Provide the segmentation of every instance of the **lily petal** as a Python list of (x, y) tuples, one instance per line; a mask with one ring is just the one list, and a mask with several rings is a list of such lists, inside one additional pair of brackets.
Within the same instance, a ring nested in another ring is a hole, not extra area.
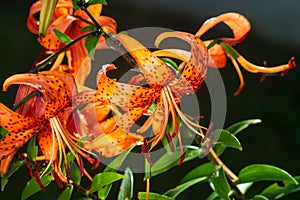
[(234, 37), (235, 38), (223, 38), (219, 39), (231, 45), (238, 43), (244, 40), (245, 38), (248, 34), (251, 28), (250, 22), (242, 15), (238, 13), (231, 12), (229, 13), (225, 13), (220, 15), (216, 17), (211, 18), (204, 22), (202, 26), (201, 26), (196, 34), (196, 36), (200, 37), (205, 33), (216, 25), (223, 22), (224, 23), (232, 30)]
[(124, 46), (133, 58), (136, 61), (142, 72), (145, 77), (145, 79), (149, 85), (165, 86), (174, 80), (174, 74), (170, 68), (161, 60), (155, 56), (146, 48), (136, 40), (133, 38), (127, 35), (123, 34), (119, 34), (115, 36)]
[(156, 37), (155, 45), (158, 46), (160, 42), (166, 38), (175, 37), (183, 40), (187, 42), (191, 45), (191, 55), (188, 62), (186, 62), (185, 66), (179, 79), (173, 82), (172, 83), (172, 88), (176, 90), (181, 93), (189, 93), (197, 91), (201, 86), (206, 76), (207, 70), (207, 64), (208, 58), (207, 49), (204, 43), (197, 37), (191, 34), (182, 32), (165, 32)]

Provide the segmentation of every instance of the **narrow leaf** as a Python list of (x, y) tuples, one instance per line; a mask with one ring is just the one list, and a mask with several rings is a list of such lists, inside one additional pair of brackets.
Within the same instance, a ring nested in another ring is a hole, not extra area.
[(124, 175), (113, 172), (104, 172), (96, 175), (93, 180), (92, 183), (91, 187), (88, 193), (90, 194), (97, 191), (103, 187), (104, 186), (112, 183), (116, 181), (124, 178)]
[[(181, 150), (182, 149), (178, 148), (171, 154), (167, 153), (160, 157), (161, 158), (157, 160), (151, 168), (151, 175), (152, 177), (162, 173), (176, 166), (177, 166), (178, 162), (179, 161), (182, 154)], [(185, 154), (184, 162), (186, 162), (198, 157), (201, 153), (202, 151), (199, 147), (191, 146), (185, 146), (184, 148), (186, 149)]]
[[(27, 183), (22, 192), (21, 199), (22, 200), (24, 200), (38, 192), (42, 190), (41, 189), (40, 185), (36, 182), (35, 178), (31, 178)], [(53, 179), (54, 178), (50, 175), (49, 175), (41, 178), (41, 182), (43, 183), (44, 187), (48, 186), (51, 182)]]
[(8, 179), (22, 166), (24, 165), (25, 161), (15, 161), (11, 163), (9, 168), (7, 174), (2, 177), (1, 182), (1, 191), (4, 191), (4, 189), (7, 183), (8, 183)]
[(236, 123), (232, 125), (225, 129), (234, 135), (238, 134), (238, 133), (247, 128), (248, 128), (249, 125), (258, 124), (256, 123), (261, 123), (261, 119), (250, 119), (242, 121)]
[(227, 180), (226, 176), (222, 167), (220, 167), (215, 173), (212, 177), (211, 179), (214, 191), (219, 195), (222, 199), (229, 200), (229, 194), (231, 190), (230, 186)]
[(101, 36), (90, 35), (86, 38), (85, 42), (85, 46), (88, 52), (88, 56), (92, 59), (94, 59), (94, 56), (97, 44), (100, 37)]
[(206, 177), (202, 177), (198, 178), (191, 180), (179, 185), (175, 188), (171, 189), (164, 193), (165, 196), (168, 196), (172, 198), (173, 199), (175, 199), (179, 194), (193, 185), (199, 183), (205, 182), (209, 179)]
[(39, 37), (43, 37), (45, 36), (51, 21), (55, 10), (56, 5), (58, 0), (42, 0), (42, 4), (39, 19)]
[(181, 184), (191, 180), (197, 179), (195, 178), (205, 177), (209, 178), (215, 171), (216, 170), (214, 165), (210, 162), (203, 164), (195, 168), (186, 174), (180, 182)]
[(118, 196), (118, 200), (125, 200), (123, 199), (129, 200), (133, 198), (133, 192), (134, 180), (132, 170), (131, 172), (130, 168), (126, 168), (125, 173), (125, 177), (122, 181), (120, 188), (120, 190)]
[[(289, 194), (300, 191), (300, 184), (289, 183), (289, 182), (284, 181), (283, 183), (279, 184), (280, 183), (275, 183), (271, 185), (262, 191), (261, 195), (262, 195), (270, 199), (279, 199)], [(300, 176), (295, 176), (297, 177), (294, 177), (297, 182), (300, 182)]]
[(220, 196), (215, 192), (212, 192), (207, 198), (206, 200), (221, 200)]
[(80, 171), (78, 167), (75, 162), (72, 162), (70, 165), (70, 179), (75, 183), (79, 185), (81, 181)]
[(297, 180), (285, 171), (277, 167), (269, 165), (261, 164), (254, 164), (244, 168), (240, 171), (239, 176), (238, 183), (254, 182), (261, 181), (285, 181), (291, 183), (298, 184)]
[(213, 134), (219, 135), (219, 138), (214, 147), (216, 154), (219, 156), (223, 153), (226, 147), (229, 147), (237, 149), (241, 151), (242, 149), (241, 143), (239, 141), (235, 136), (228, 131), (226, 130), (219, 130), (221, 129), (214, 131), (215, 133)]
[(34, 138), (31, 138), (28, 144), (27, 149), (27, 155), (29, 159), (35, 161), (38, 154), (38, 146), (36, 144), (36, 136), (32, 137)]
[(89, 0), (88, 3), (90, 5), (96, 4), (100, 4), (107, 5), (107, 4), (106, 0)]
[(75, 10), (79, 10), (82, 9), (78, 6), (77, 2), (78, 4), (78, 0), (72, 0), (73, 7)]
[(69, 36), (54, 28), (53, 30), (55, 34), (61, 42), (65, 43), (66, 44), (70, 44), (68, 43), (72, 42), (72, 40)]
[[(173, 199), (167, 196), (155, 193), (150, 192), (148, 195), (148, 200), (173, 200)], [(141, 200), (146, 200), (146, 192), (139, 192), (138, 195), (138, 199)]]
[(262, 195), (256, 195), (251, 199), (254, 200), (270, 200), (268, 198)]
[(73, 186), (71, 186), (73, 185), (69, 186), (61, 193), (57, 199), (58, 200), (70, 200), (71, 198), (71, 197), (73, 190)]

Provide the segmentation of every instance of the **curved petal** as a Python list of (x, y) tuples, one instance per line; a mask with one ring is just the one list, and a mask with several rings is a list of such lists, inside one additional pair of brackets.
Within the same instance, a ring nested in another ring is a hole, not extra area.
[(186, 62), (185, 66), (179, 79), (172, 82), (172, 88), (180, 93), (189, 93), (197, 91), (201, 86), (206, 76), (207, 70), (207, 62), (208, 58), (207, 49), (203, 42), (197, 37), (191, 34), (182, 32), (165, 32), (156, 37), (155, 45), (158, 46), (160, 42), (166, 38), (171, 37), (175, 37), (183, 40), (187, 42), (191, 45), (191, 55), (188, 62)]
[(160, 86), (164, 86), (168, 84), (172, 81), (174, 80), (174, 74), (170, 68), (161, 60), (155, 56), (146, 48), (141, 44), (133, 38), (127, 35), (123, 34), (119, 34), (115, 36), (124, 46), (133, 58), (137, 63), (141, 70), (148, 84), (153, 86), (156, 85)]
[(71, 24), (72, 22), (76, 20), (76, 18), (66, 14), (67, 15), (63, 15), (55, 20), (55, 21), (51, 23), (47, 31), (46, 36), (42, 38), (38, 38), (39, 43), (47, 49), (51, 51), (55, 52), (59, 49), (61, 42), (56, 36), (53, 30), (54, 28), (60, 31), (61, 32), (65, 33), (68, 28)]
[[(116, 34), (117, 23), (116, 22), (113, 18), (105, 16), (100, 16), (96, 17), (96, 19), (99, 24), (102, 28), (104, 32), (114, 34)], [(108, 48), (108, 47), (105, 41), (106, 40), (102, 35), (99, 40), (96, 49), (101, 49)]]
[(48, 119), (56, 115), (59, 110), (64, 108), (71, 103), (71, 99), (74, 91), (76, 93), (76, 88), (74, 82), (74, 78), (69, 74), (60, 72), (48, 71), (44, 71), (38, 74), (18, 74), (10, 77), (4, 82), (3, 87), (4, 92), (10, 85), (15, 84), (22, 84), (30, 86), (36, 89), (41, 92), (44, 96), (46, 102), (45, 113), (45, 117)]
[(231, 12), (229, 13), (225, 13), (220, 15), (216, 17), (211, 18), (204, 22), (202, 26), (201, 26), (196, 34), (196, 36), (200, 37), (205, 33), (216, 25), (222, 22), (226, 24), (232, 31), (234, 36), (234, 38), (221, 38), (221, 40), (231, 45), (243, 41), (248, 34), (251, 28), (250, 22), (242, 15), (238, 13)]

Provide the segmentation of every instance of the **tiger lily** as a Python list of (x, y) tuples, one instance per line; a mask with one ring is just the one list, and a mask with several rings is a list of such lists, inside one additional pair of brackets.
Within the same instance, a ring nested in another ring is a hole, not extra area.
[[(90, 152), (89, 152), (75, 143), (81, 140), (68, 128), (70, 116), (72, 115), (71, 101), (73, 93), (76, 93), (76, 89), (74, 79), (70, 74), (59, 72), (44, 71), (37, 74), (21, 74), (10, 77), (4, 82), (3, 89), (5, 92), (9, 86), (13, 84), (21, 84), (25, 86), (29, 86), (40, 92), (44, 101), (44, 105), (37, 115), (29, 116), (24, 116), (9, 109), (4, 104), (0, 103), (0, 125), (8, 131), (8, 134), (3, 137), (0, 141), (0, 174), (2, 175), (6, 174), (11, 161), (17, 150), (21, 147), (31, 138), (36, 135), (38, 140), (39, 146), (43, 155), (38, 157), (37, 160), (45, 160), (49, 163), (41, 176), (46, 172), (49, 167), (53, 165), (53, 173), (57, 174), (61, 181), (68, 182), (68, 176), (63, 174), (61, 167), (63, 157), (66, 168), (67, 168), (66, 156), (66, 148), (75, 155), (78, 163), (81, 162), (78, 154), (85, 158), (89, 159)], [(88, 173), (84, 169), (84, 173), (89, 177)]]
[(211, 18), (204, 22), (195, 35), (201, 37), (209, 30), (218, 24), (225, 23), (231, 30), (233, 34), (233, 38), (218, 38), (214, 40), (208, 40), (204, 42), (208, 48), (209, 58), (208, 65), (211, 67), (222, 68), (226, 66), (226, 56), (230, 59), (234, 66), (240, 80), (240, 84), (238, 90), (233, 95), (238, 95), (245, 86), (244, 79), (241, 71), (239, 65), (247, 71), (251, 73), (258, 73), (269, 74), (282, 72), (282, 75), (284, 75), (286, 71), (296, 67), (294, 58), (291, 58), (287, 64), (282, 65), (274, 67), (270, 67), (260, 66), (253, 64), (248, 61), (231, 46), (243, 41), (249, 33), (251, 27), (250, 23), (243, 15), (236, 13), (226, 13), (220, 15), (216, 17)]
[[(73, 11), (73, 7), (72, 0), (59, 0), (56, 5), (52, 19), (50, 25), (46, 34), (44, 37), (38, 39), (39, 42), (43, 47), (52, 52), (56, 52), (64, 46), (65, 44), (60, 41), (56, 36), (53, 30), (54, 28), (67, 35), (72, 39), (77, 38), (83, 34), (82, 28), (88, 25), (92, 22), (87, 15), (81, 10), (77, 10)], [(70, 73), (75, 77), (79, 73), (83, 73), (78, 70), (86, 70), (88, 74), (90, 67), (86, 67), (90, 62), (87, 51), (84, 44), (85, 40), (81, 40), (73, 45), (65, 52), (60, 55), (57, 60), (57, 64), (53, 66), (53, 69), (60, 67), (60, 71), (64, 71)], [(96, 4), (88, 7), (89, 12), (93, 15), (99, 24), (106, 33), (116, 33), (116, 24), (115, 20), (109, 17), (105, 16), (100, 16), (102, 9), (102, 4)], [(42, 2), (43, 1), (39, 0), (31, 6), (29, 15), (27, 21), (27, 26), (30, 31), (35, 34), (38, 34), (39, 25), (39, 21), (35, 17), (41, 10)], [(103, 36), (98, 41), (97, 49), (107, 48), (106, 47)], [(66, 55), (68, 61), (68, 65), (63, 67), (60, 64)]]
[[(171, 32), (169, 33), (164, 33), (158, 36), (157, 43), (167, 37), (176, 37), (185, 41), (191, 45), (191, 53), (187, 56), (189, 52), (181, 50), (169, 56), (180, 59), (186, 63), (179, 78), (177, 78), (172, 70), (157, 56), (164, 55), (164, 52), (151, 52), (141, 44), (133, 38), (124, 34), (119, 34), (114, 36), (124, 46), (140, 68), (142, 74), (142, 78), (137, 78), (139, 83), (143, 78), (148, 86), (141, 86), (137, 84), (125, 83), (118, 82), (108, 77), (106, 72), (117, 69), (113, 64), (104, 65), (98, 75), (98, 90), (95, 92), (83, 92), (74, 98), (74, 103), (79, 104), (83, 100), (90, 102), (94, 102), (95, 106), (112, 105), (121, 107), (125, 113), (118, 112), (118, 110), (114, 108), (115, 118), (117, 128), (128, 134), (134, 123), (144, 115), (150, 116), (141, 128), (137, 129), (137, 133), (143, 133), (152, 125), (154, 137), (148, 141), (151, 143), (150, 150), (156, 146), (165, 134), (169, 115), (171, 113), (173, 124), (173, 137), (178, 136), (180, 143), (180, 147), (182, 148), (177, 117), (177, 113), (181, 119), (192, 131), (201, 136), (205, 136), (201, 130), (205, 128), (191, 121), (183, 114), (178, 105), (183, 93), (188, 94), (197, 91), (201, 86), (206, 76), (207, 69), (206, 65), (208, 56), (206, 47), (200, 39), (191, 34), (182, 32)], [(154, 111), (150, 112), (148, 109), (151, 104), (156, 104)]]

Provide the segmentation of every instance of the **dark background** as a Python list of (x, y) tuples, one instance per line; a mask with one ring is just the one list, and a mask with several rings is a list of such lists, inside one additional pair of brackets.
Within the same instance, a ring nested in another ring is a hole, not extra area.
[[(285, 63), (294, 55), (298, 62), (300, 54), (300, 39), (299, 35), (300, 21), (299, 3), (293, 0), (279, 1), (267, 0), (256, 2), (250, 0), (238, 1), (228, 0), (224, 1), (218, 0), (181, 1), (177, 0), (157, 0), (147, 1), (119, 0), (117, 1), (108, 1), (109, 6), (105, 7), (103, 13), (117, 19), (119, 31), (148, 26), (162, 27), (194, 33), (206, 19), (228, 11), (233, 11), (241, 13), (249, 19), (252, 25), (252, 30), (244, 42), (236, 47), (246, 58), (254, 63), (261, 64), (265, 59), (270, 66)], [(244, 72), (246, 87), (238, 97), (232, 95), (238, 86), (238, 80), (233, 67), (229, 64), (226, 68), (221, 70), (227, 94), (227, 115), (225, 123), (225, 127), (233, 123), (244, 119), (255, 118), (263, 119), (263, 123), (251, 127), (238, 136), (244, 148), (243, 153), (235, 150), (229, 150), (221, 157), (229, 167), (236, 173), (243, 167), (249, 164), (258, 163), (271, 164), (282, 168), (294, 175), (300, 175), (299, 162), (299, 146), (300, 138), (299, 123), (300, 99), (299, 68), (290, 71), (285, 77), (275, 76), (269, 77), (261, 84), (259, 80), (262, 76)], [(1, 51), (0, 55), (1, 85), (6, 78), (13, 74), (26, 72), (37, 57), (41, 48), (37, 42), (36, 37), (27, 30), (26, 21), (32, 1), (13, 0), (1, 2), (0, 14), (1, 24), (0, 38)], [(194, 161), (178, 167), (163, 175), (152, 179), (152, 191), (162, 193), (175, 186), (188, 170), (202, 162), (203, 161)], [(4, 192), (0, 192), (1, 199), (19, 199), (23, 187), (29, 178), (25, 170), (20, 170), (11, 180)], [(209, 187), (204, 184), (194, 186), (180, 195), (178, 199), (205, 199), (209, 193)], [(12, 106), (16, 86), (12, 86), (6, 93), (1, 93), (0, 100), (8, 106)], [(57, 199), (57, 187), (53, 184), (46, 193), (33, 196), (32, 199)], [(137, 175), (136, 191), (144, 191), (144, 186), (141, 175)], [(254, 190), (259, 191), (262, 186), (268, 185), (268, 183), (260, 183)], [(296, 199), (300, 197), (296, 194), (284, 199)]]

